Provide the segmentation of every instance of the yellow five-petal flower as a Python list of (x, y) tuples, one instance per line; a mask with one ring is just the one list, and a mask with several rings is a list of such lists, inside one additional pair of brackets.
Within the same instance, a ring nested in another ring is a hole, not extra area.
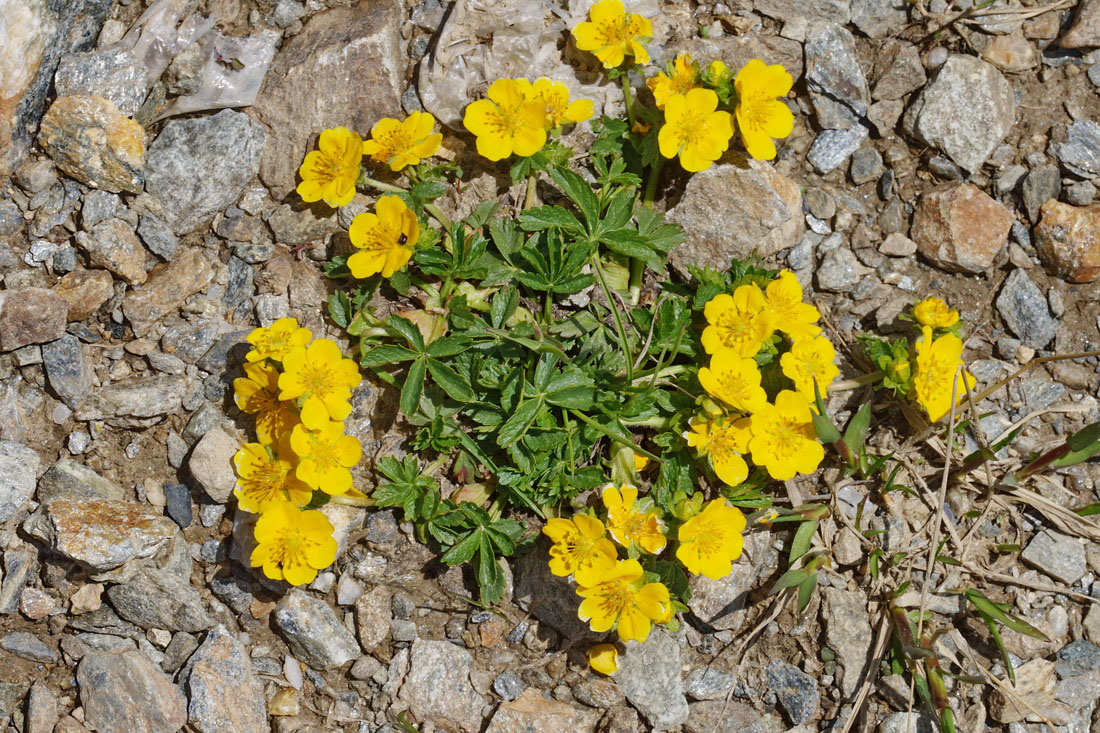
[(648, 18), (634, 13), (627, 13), (621, 0), (603, 0), (594, 4), (589, 11), (589, 21), (580, 23), (572, 32), (579, 50), (592, 52), (608, 70), (622, 65), (627, 56), (633, 56), (636, 64), (643, 65), (649, 63), (649, 55), (644, 45), (652, 37), (652, 25)]
[(319, 430), (311, 430), (300, 424), (293, 429), (290, 438), (290, 446), (299, 459), (295, 474), (302, 481), (311, 488), (333, 495), (346, 494), (352, 487), (352, 476), (348, 469), (358, 462), (363, 452), (357, 438), (343, 434), (343, 426), (340, 422), (330, 421)]
[(761, 385), (761, 372), (753, 359), (739, 356), (735, 351), (727, 349), (719, 352), (712, 357), (709, 367), (700, 368), (698, 378), (701, 385), (710, 395), (724, 402), (737, 411), (750, 413), (758, 410), (766, 404), (767, 396)]
[(738, 103), (735, 113), (742, 141), (749, 155), (758, 160), (770, 160), (776, 157), (776, 148), (773, 140), (788, 137), (793, 130), (794, 120), (792, 112), (780, 99), (789, 93), (793, 84), (793, 77), (780, 65), (765, 65), (761, 59), (752, 59), (738, 72), (734, 84), (738, 97)]
[(398, 195), (387, 195), (379, 198), (375, 206), (375, 213), (366, 212), (356, 215), (349, 228), (349, 240), (359, 250), (348, 258), (347, 265), (354, 278), (362, 279), (379, 273), (387, 278), (406, 265), (412, 255), (420, 234), (419, 222), (416, 215)]
[(682, 167), (688, 172), (698, 172), (710, 167), (728, 148), (733, 132), (731, 116), (728, 112), (717, 110), (718, 96), (712, 89), (695, 88), (684, 94), (669, 94), (664, 106), (665, 122), (658, 134), (658, 144), (661, 155), (670, 159), (678, 156)]
[(934, 328), (949, 328), (959, 321), (959, 313), (955, 310), (950, 308), (941, 299), (934, 297), (929, 297), (916, 304), (913, 309), (913, 314), (920, 326), (930, 326)]
[(280, 400), (304, 398), (300, 414), (301, 420), (309, 429), (322, 429), (330, 420), (343, 421), (351, 412), (350, 398), (352, 389), (358, 385), (362, 378), (355, 362), (342, 356), (339, 346), (331, 339), (317, 339), (307, 348), (298, 347), (287, 354), (283, 361), (284, 372), (279, 376)]
[(612, 537), (621, 545), (629, 547), (633, 544), (645, 552), (653, 554), (661, 553), (667, 542), (657, 511), (646, 511), (636, 506), (638, 492), (637, 488), (627, 485), (617, 488), (610, 485), (603, 488), (602, 499), (608, 511), (608, 529)]
[(679, 545), (675, 555), (688, 571), (714, 579), (725, 578), (732, 570), (732, 562), (741, 554), (743, 547), (743, 532), (746, 526), (745, 518), (740, 510), (728, 504), (725, 499), (714, 499), (702, 511), (684, 523), (678, 530)]
[(674, 94), (684, 95), (699, 86), (699, 73), (697, 65), (693, 62), (689, 54), (677, 54), (668, 69), (667, 73), (663, 71), (645, 81), (654, 97), (658, 109), (664, 109), (667, 99)]
[(822, 330), (816, 324), (820, 317), (820, 313), (813, 305), (803, 302), (803, 289), (794, 273), (788, 270), (782, 270), (776, 279), (765, 287), (765, 309), (773, 315), (776, 329), (786, 334), (794, 341), (803, 338), (816, 336)]
[(430, 114), (414, 110), (403, 121), (392, 118), (382, 118), (371, 128), (371, 138), (363, 142), (363, 153), (371, 157), (374, 162), (388, 166), (393, 171), (399, 171), (410, 165), (415, 165), (436, 153), (441, 146), (442, 134), (434, 131), (435, 118)]
[(248, 362), (256, 362), (265, 359), (271, 359), (275, 361), (281, 361), (288, 352), (295, 348), (304, 346), (312, 340), (312, 334), (308, 329), (299, 327), (296, 319), (287, 317), (276, 320), (271, 326), (257, 328), (250, 332), (245, 340), (254, 347), (244, 356)]
[(611, 567), (586, 567), (577, 571), (575, 578), (578, 585), (577, 594), (584, 598), (578, 610), (580, 620), (589, 623), (592, 631), (605, 632), (616, 626), (619, 637), (625, 641), (632, 640), (642, 642), (647, 638), (653, 622), (661, 622), (669, 617), (670, 598), (668, 588), (660, 583), (644, 583), (645, 574), (638, 560), (619, 560)]
[(294, 475), (293, 456), (286, 456), (288, 445), (284, 445), (277, 454), (268, 446), (257, 443), (248, 443), (238, 450), (233, 459), (233, 463), (238, 475), (238, 485), (235, 491), (240, 508), (251, 513), (263, 513), (274, 503), (289, 502), (296, 506), (308, 504), (312, 497), (312, 490)]
[(278, 382), (280, 372), (272, 363), (260, 362), (247, 363), (243, 366), (246, 377), (235, 379), (233, 383), (235, 403), (242, 412), (255, 415), (257, 436), (261, 444), (269, 445), (277, 442), (281, 436), (286, 435), (298, 421), (298, 416), (289, 403), (278, 400), (279, 389)]
[(522, 85), (515, 79), (500, 79), (490, 85), (487, 92), (487, 99), (478, 100), (467, 106), (464, 116), (464, 127), (476, 136), (476, 146), (479, 154), (492, 161), (502, 160), (513, 154), (522, 157), (532, 156), (543, 147), (547, 139), (546, 126), (547, 115), (545, 102), (525, 97)]
[(963, 346), (961, 339), (950, 332), (933, 340), (933, 328), (926, 325), (923, 329), (922, 338), (916, 342), (916, 370), (913, 381), (914, 389), (917, 401), (926, 411), (931, 422), (936, 422), (950, 411), (953, 398), (958, 405), (965, 396), (967, 384), (972, 388), (976, 382), (973, 376), (963, 368), (961, 357)]
[(541, 78), (532, 83), (524, 79), (516, 79), (527, 99), (542, 103), (545, 107), (545, 128), (551, 129), (584, 121), (592, 117), (594, 109), (593, 102), (587, 99), (580, 99), (570, 102), (570, 94), (568, 86), (564, 83), (546, 78)]
[(285, 581), (293, 585), (303, 585), (312, 582), (316, 577), (318, 571), (331, 565), (337, 552), (337, 541), (332, 537), (333, 527), (324, 514), (315, 510), (303, 511), (288, 502), (275, 502), (256, 521), (254, 533), (257, 544), (250, 557), (251, 567), (261, 567), (268, 578)]
[(731, 350), (741, 357), (753, 357), (777, 327), (774, 313), (767, 309), (764, 294), (755, 283), (738, 286), (732, 295), (725, 293), (718, 294), (704, 305), (704, 315), (708, 323), (701, 336), (702, 345), (708, 354), (715, 354), (724, 350)]
[(813, 425), (809, 400), (798, 392), (783, 390), (778, 394), (774, 405), (766, 404), (755, 413), (751, 424), (752, 438), (749, 446), (753, 463), (764, 467), (772, 478), (779, 480), (791, 479), (796, 473), (808, 474), (814, 472), (824, 457), (824, 450), (817, 438)]
[(694, 419), (690, 422), (691, 431), (684, 434), (689, 446), (695, 448), (708, 457), (717, 477), (729, 486), (738, 486), (748, 477), (748, 467), (742, 456), (749, 451), (749, 442), (751, 438), (751, 418), (740, 418), (732, 421), (718, 420), (711, 421)]
[(811, 338), (805, 338), (795, 342), (790, 350), (780, 357), (781, 370), (793, 383), (797, 391), (811, 401), (815, 400), (814, 381), (816, 380), (818, 392), (824, 397), (829, 386), (839, 374), (839, 369), (834, 363), (836, 352), (831, 342), (824, 335)]
[(551, 518), (541, 531), (554, 543), (549, 551), (550, 559), (549, 568), (554, 575), (565, 577), (575, 573), (578, 568), (593, 564), (612, 565), (617, 556), (614, 546), (606, 537), (605, 527), (599, 519), (585, 514), (575, 514), (572, 520), (561, 518)]
[(363, 151), (363, 142), (359, 134), (342, 127), (324, 130), (320, 135), (317, 150), (308, 153), (298, 172), (302, 180), (296, 190), (305, 202), (325, 201), (329, 206), (336, 207), (347, 205), (354, 197)]

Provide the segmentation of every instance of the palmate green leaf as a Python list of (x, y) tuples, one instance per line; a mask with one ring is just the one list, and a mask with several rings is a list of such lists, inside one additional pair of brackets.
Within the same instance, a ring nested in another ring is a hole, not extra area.
[(450, 397), (460, 402), (472, 402), (476, 400), (476, 395), (467, 379), (448, 365), (436, 359), (429, 358), (426, 360), (428, 370), (435, 384), (439, 385)]
[(505, 580), (503, 571), (493, 551), (487, 535), (483, 533), (480, 537), (478, 559), (476, 567), (476, 575), (479, 586), (482, 601), (491, 604), (498, 602), (503, 596), (505, 588)]
[(472, 341), (469, 337), (462, 335), (455, 335), (440, 338), (434, 341), (425, 349), (428, 356), (435, 359), (452, 356), (462, 353), (469, 349), (472, 345)]
[(490, 221), (489, 228), (491, 239), (500, 253), (508, 260), (524, 243), (524, 235), (517, 227), (515, 221), (511, 219), (501, 218)]
[(684, 241), (684, 231), (677, 225), (667, 221), (662, 213), (647, 207), (641, 207), (636, 210), (635, 215), (637, 220), (639, 233), (646, 237), (651, 246), (662, 252), (668, 253)]
[(329, 315), (336, 324), (342, 328), (346, 328), (349, 324), (353, 315), (353, 310), (351, 302), (347, 294), (344, 291), (340, 290), (333, 293), (328, 300), (328, 307)]
[(588, 232), (594, 231), (599, 221), (599, 203), (591, 185), (578, 174), (568, 169), (555, 169), (550, 172), (550, 176), (571, 201), (577, 206), (585, 220)]
[(423, 391), (427, 365), (427, 358), (418, 358), (411, 364), (401, 389), (400, 400), (401, 411), (407, 417), (412, 417), (417, 411)]
[(497, 433), (497, 444), (501, 447), (506, 448), (516, 443), (527, 431), (533, 423), (543, 405), (543, 398), (539, 396), (521, 403)]
[(631, 188), (621, 188), (612, 194), (607, 204), (605, 212), (599, 226), (600, 231), (613, 231), (626, 227), (629, 223), (634, 210), (636, 198), (636, 192)]
[(617, 254), (642, 260), (653, 267), (658, 268), (662, 265), (661, 257), (653, 250), (646, 238), (633, 229), (623, 228), (617, 230), (601, 233), (598, 240), (608, 249)]
[(560, 206), (538, 206), (523, 212), (518, 219), (520, 227), (526, 231), (540, 231), (552, 228), (557, 228), (577, 234), (584, 234), (584, 228), (581, 223), (571, 212)]

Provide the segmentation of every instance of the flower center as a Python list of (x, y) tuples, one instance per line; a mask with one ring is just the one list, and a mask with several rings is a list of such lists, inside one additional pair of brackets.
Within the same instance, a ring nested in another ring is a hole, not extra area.
[(634, 23), (625, 15), (617, 19), (604, 22), (597, 27), (597, 37), (605, 46), (624, 45), (630, 43), (637, 34)]
[(379, 221), (379, 222), (365, 232), (363, 244), (359, 246), (364, 250), (376, 252), (384, 252), (393, 249), (399, 241), (401, 235)]
[(330, 182), (342, 174), (343, 167), (339, 158), (326, 154), (322, 153), (313, 168), (313, 172), (314, 176), (323, 182)]
[(384, 134), (381, 138), (375, 138), (382, 148), (380, 154), (388, 157), (400, 152), (410, 149), (414, 143), (406, 132), (401, 129), (396, 129)]
[(719, 461), (729, 458), (731, 454), (741, 455), (737, 448), (737, 444), (729, 429), (720, 429), (714, 432), (706, 447), (706, 451)]
[(695, 536), (691, 540), (692, 546), (701, 557), (708, 557), (714, 555), (720, 551), (725, 543), (724, 540), (724, 533), (721, 527), (709, 522), (697, 528)]
[(734, 348), (741, 344), (752, 340), (756, 318), (738, 310), (732, 310), (724, 313), (718, 318), (716, 325), (723, 343)]
[(320, 396), (332, 389), (333, 381), (334, 376), (328, 364), (313, 362), (305, 364), (300, 377), (306, 388), (306, 394), (314, 396)]
[(599, 592), (600, 598), (600, 608), (606, 615), (616, 617), (630, 605), (633, 595), (629, 586), (621, 580), (612, 580), (600, 584)]
[(772, 115), (769, 109), (771, 98), (762, 96), (749, 96), (742, 100), (741, 111), (741, 122), (751, 130), (762, 131)]
[(249, 493), (254, 495), (258, 501), (267, 501), (276, 498), (284, 487), (290, 467), (286, 462), (279, 460), (256, 466), (251, 477), (253, 488)]
[(770, 442), (775, 456), (789, 457), (797, 453), (804, 436), (802, 434), (802, 423), (790, 417), (782, 416), (769, 420), (766, 425), (766, 434)]

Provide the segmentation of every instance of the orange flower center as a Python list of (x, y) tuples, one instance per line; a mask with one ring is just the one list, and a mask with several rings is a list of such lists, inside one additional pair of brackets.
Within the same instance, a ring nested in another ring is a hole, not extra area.
[(378, 136), (374, 136), (374, 140), (379, 144), (380, 150), (373, 156), (376, 161), (387, 162), (391, 157), (409, 150), (414, 146), (415, 142), (403, 128), (398, 127)]

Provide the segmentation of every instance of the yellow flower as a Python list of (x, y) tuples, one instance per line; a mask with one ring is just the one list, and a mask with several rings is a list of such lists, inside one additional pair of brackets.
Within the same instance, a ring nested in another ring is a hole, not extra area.
[(541, 101), (526, 98), (520, 83), (513, 79), (499, 79), (489, 86), (486, 99), (475, 101), (466, 107), (463, 124), (476, 138), (476, 146), (479, 154), (492, 161), (499, 161), (513, 154), (522, 157), (532, 156), (543, 147), (547, 139), (546, 126), (547, 117), (546, 104)]
[(275, 361), (281, 361), (288, 352), (294, 348), (304, 346), (312, 340), (312, 334), (307, 328), (299, 328), (296, 318), (282, 318), (275, 321), (271, 326), (264, 328), (256, 328), (245, 338), (253, 347), (245, 356), (247, 361), (254, 362), (269, 358)]
[(796, 341), (788, 352), (782, 355), (780, 361), (782, 371), (794, 384), (796, 390), (811, 402), (815, 400), (814, 379), (816, 380), (820, 394), (824, 397), (829, 386), (839, 374), (839, 370), (834, 363), (836, 352), (830, 341), (824, 335)]
[(652, 37), (652, 23), (640, 14), (627, 13), (621, 0), (604, 0), (594, 4), (589, 11), (589, 21), (580, 23), (572, 32), (579, 50), (593, 52), (607, 69), (619, 67), (628, 55), (633, 56), (636, 63), (642, 65), (649, 63), (650, 57), (644, 45)]
[(916, 369), (913, 383), (917, 401), (926, 411), (931, 422), (936, 422), (950, 411), (953, 397), (951, 385), (955, 385), (954, 397), (957, 405), (965, 398), (967, 384), (972, 388), (977, 381), (964, 368), (956, 381), (956, 373), (963, 365), (961, 358), (963, 346), (961, 339), (953, 334), (946, 334), (932, 341), (933, 328), (925, 325), (921, 339), (916, 342)]
[(415, 165), (436, 153), (441, 145), (442, 133), (433, 133), (435, 118), (430, 114), (414, 110), (402, 121), (392, 118), (382, 118), (371, 128), (371, 138), (363, 142), (362, 151), (378, 164), (388, 165), (392, 171), (399, 171), (410, 165)]
[(581, 621), (588, 622), (592, 631), (605, 632), (617, 625), (618, 637), (624, 641), (633, 640), (641, 642), (647, 638), (653, 622), (667, 618), (670, 601), (669, 589), (660, 583), (644, 583), (644, 572), (639, 562), (633, 559), (618, 561), (610, 568), (588, 567), (578, 570), (575, 577), (578, 585), (577, 594), (584, 598), (578, 610), (578, 616)]
[(940, 299), (935, 297), (929, 297), (916, 304), (913, 309), (913, 314), (920, 326), (930, 326), (934, 328), (948, 328), (958, 322), (960, 313), (950, 308)]
[(609, 485), (603, 489), (602, 500), (608, 511), (608, 530), (613, 538), (621, 545), (628, 547), (634, 544), (647, 553), (656, 554), (663, 550), (667, 541), (656, 511), (645, 511), (635, 507), (638, 491), (634, 486), (625, 485), (619, 488)]
[(342, 421), (351, 413), (350, 398), (352, 389), (360, 383), (361, 376), (355, 362), (342, 356), (339, 346), (331, 339), (317, 339), (307, 348), (298, 347), (287, 354), (283, 361), (284, 373), (279, 376), (279, 400), (289, 400), (302, 398), (300, 418), (308, 429), (321, 429), (330, 420)]
[(773, 479), (789, 480), (797, 473), (808, 474), (814, 472), (824, 457), (824, 449), (818, 441), (813, 427), (809, 401), (801, 394), (787, 389), (778, 393), (774, 406), (768, 403), (754, 414), (751, 425), (752, 437), (749, 448), (754, 463), (765, 468)]
[(740, 412), (755, 412), (766, 404), (767, 396), (761, 385), (761, 373), (753, 359), (740, 357), (734, 350), (723, 350), (713, 356), (709, 367), (700, 368), (698, 375), (699, 382), (706, 392)]
[(366, 212), (359, 214), (353, 219), (348, 232), (351, 243), (359, 250), (348, 258), (347, 265), (353, 276), (359, 280), (379, 273), (387, 278), (403, 267), (410, 259), (420, 235), (419, 222), (416, 215), (398, 195), (387, 195), (379, 198), (375, 205), (376, 213)]
[(794, 120), (792, 112), (780, 99), (790, 92), (793, 82), (791, 75), (780, 65), (766, 65), (759, 59), (752, 59), (738, 72), (734, 84), (738, 97), (738, 105), (735, 112), (742, 141), (749, 155), (758, 160), (770, 160), (776, 157), (776, 148), (773, 140), (788, 137), (793, 130)]
[(746, 526), (746, 519), (740, 510), (728, 504), (725, 499), (716, 499), (709, 502), (703, 510), (683, 524), (678, 531), (679, 546), (675, 555), (689, 572), (717, 580), (728, 576), (732, 570), (732, 562), (740, 556), (743, 548), (743, 532)]
[(679, 155), (681, 165), (686, 171), (695, 172), (705, 170), (727, 150), (733, 131), (731, 114), (717, 110), (718, 96), (713, 90), (697, 88), (683, 94), (672, 94), (666, 99), (664, 108), (665, 122), (658, 134), (658, 142), (661, 155), (670, 159)]
[(707, 68), (706, 73), (709, 78), (710, 83), (717, 86), (728, 80), (731, 74), (730, 70), (724, 62), (716, 59)]
[(803, 302), (803, 292), (802, 287), (794, 273), (788, 270), (782, 270), (776, 280), (768, 284), (765, 290), (765, 307), (773, 316), (776, 329), (788, 335), (792, 341), (818, 335), (821, 330), (816, 324), (820, 317), (820, 313), (813, 305)]
[(592, 646), (587, 653), (588, 664), (595, 671), (606, 676), (613, 675), (618, 669), (618, 651), (614, 645), (605, 643)]
[(298, 421), (298, 416), (289, 404), (278, 399), (278, 381), (280, 372), (275, 366), (267, 362), (245, 363), (244, 370), (246, 377), (234, 379), (234, 401), (242, 412), (255, 415), (256, 431), (260, 443), (266, 445), (276, 443), (280, 437), (288, 433)]
[(715, 354), (724, 350), (730, 350), (742, 357), (754, 357), (765, 340), (771, 336), (776, 327), (775, 315), (766, 306), (764, 294), (756, 284), (746, 284), (738, 287), (732, 295), (721, 293), (710, 300), (704, 307), (704, 314), (709, 325), (704, 330), (701, 337), (702, 344), (707, 354)]
[(545, 78), (541, 78), (532, 83), (524, 79), (516, 79), (526, 99), (539, 102), (545, 106), (545, 128), (550, 129), (587, 120), (592, 117), (594, 110), (592, 100), (582, 99), (569, 102), (570, 91), (565, 83)]
[(730, 421), (720, 420), (701, 420), (694, 417), (690, 423), (691, 431), (684, 434), (689, 446), (708, 456), (716, 475), (725, 483), (731, 486), (738, 486), (748, 477), (748, 467), (742, 456), (748, 452), (748, 447), (751, 436), (751, 418), (742, 418)]
[(699, 75), (697, 66), (692, 60), (689, 54), (677, 54), (669, 68), (668, 73), (660, 72), (646, 81), (647, 85), (653, 94), (658, 109), (664, 109), (667, 99), (674, 94), (685, 95), (690, 91), (698, 87)]
[(561, 518), (551, 518), (541, 531), (554, 543), (549, 552), (550, 558), (549, 567), (553, 575), (565, 577), (575, 573), (579, 567), (590, 565), (613, 565), (617, 555), (614, 545), (606, 538), (604, 525), (599, 519), (583, 514), (575, 514), (572, 520)]
[(635, 451), (633, 455), (634, 472), (637, 474), (645, 470), (649, 464), (650, 460), (648, 457)]
[(238, 486), (234, 491), (241, 509), (254, 513), (264, 513), (273, 502), (289, 502), (296, 506), (308, 504), (312, 497), (312, 490), (295, 476), (293, 462), (284, 458), (285, 448), (277, 454), (267, 446), (257, 443), (247, 443), (234, 455), (233, 463), (238, 475)]
[(346, 494), (352, 487), (352, 477), (349, 469), (361, 459), (362, 450), (358, 439), (344, 434), (343, 426), (340, 422), (330, 421), (319, 430), (311, 430), (302, 425), (295, 426), (290, 435), (290, 446), (299, 459), (295, 476), (313, 489), (332, 495)]
[(329, 206), (338, 207), (349, 204), (355, 195), (355, 185), (360, 172), (360, 164), (363, 152), (363, 142), (359, 134), (342, 127), (324, 130), (320, 135), (317, 150), (308, 153), (298, 172), (302, 180), (296, 190), (305, 202), (315, 202), (323, 199)]
[(315, 579), (318, 571), (331, 565), (335, 558), (338, 546), (336, 540), (332, 537), (333, 527), (324, 514), (315, 510), (303, 511), (287, 502), (276, 502), (269, 506), (256, 522), (254, 533), (257, 544), (251, 555), (250, 563), (253, 568), (262, 566), (265, 576), (277, 580), (285, 580), (292, 585), (308, 584)]

